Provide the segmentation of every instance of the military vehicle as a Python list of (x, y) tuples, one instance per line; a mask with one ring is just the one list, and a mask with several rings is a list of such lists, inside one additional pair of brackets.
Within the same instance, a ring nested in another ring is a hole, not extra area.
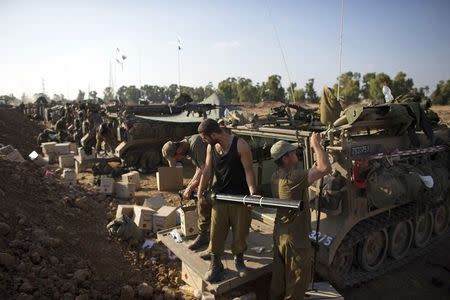
[[(343, 116), (330, 127), (308, 125), (303, 129), (298, 129), (292, 122), (276, 124), (272, 121), (267, 124), (238, 125), (230, 128), (233, 133), (247, 139), (253, 151), (255, 174), (264, 196), (270, 196), (270, 177), (276, 166), (270, 159), (270, 146), (278, 140), (285, 140), (299, 145), (300, 168), (310, 168), (314, 162), (314, 155), (310, 149), (309, 140), (312, 131), (320, 131), (332, 164), (333, 172), (309, 188), (309, 195), (312, 219), (310, 237), (317, 251), (316, 273), (341, 288), (358, 284), (370, 280), (406, 263), (426, 251), (429, 246), (448, 234), (448, 226), (450, 217), (448, 189), (449, 175), (449, 152), (448, 147), (449, 127), (437, 124), (424, 132), (417, 131), (419, 125), (426, 127), (422, 122), (412, 117), (406, 121), (394, 113), (403, 110), (411, 111), (407, 104), (391, 104), (372, 107), (353, 106), (346, 110)], [(273, 221), (274, 211), (264, 209), (257, 214), (264, 221)]]
[[(138, 168), (145, 173), (153, 170), (162, 163), (162, 158), (161, 149), (164, 143), (170, 140), (180, 140), (189, 135), (196, 134), (199, 123), (206, 117), (217, 119), (223, 116), (226, 104), (215, 93), (200, 103), (191, 103), (187, 97), (182, 95), (175, 100), (174, 105), (163, 104), (159, 106), (146, 105), (138, 106), (126, 106), (125, 110), (128, 114), (124, 121), (124, 125), (120, 127), (118, 136), (121, 143), (115, 150), (115, 156), (119, 157), (128, 166), (133, 166)], [(171, 106), (172, 112), (178, 111), (178, 114), (161, 114), (160, 108), (166, 109)], [(144, 115), (140, 115), (139, 112), (144, 112)]]

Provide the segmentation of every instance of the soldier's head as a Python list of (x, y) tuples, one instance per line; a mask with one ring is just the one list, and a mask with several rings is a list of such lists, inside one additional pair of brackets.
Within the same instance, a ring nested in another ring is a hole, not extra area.
[(295, 167), (298, 162), (298, 159), (296, 151), (298, 147), (286, 141), (279, 141), (272, 145), (270, 150), (271, 156), (275, 163), (280, 167), (287, 168), (289, 169)]
[(213, 145), (219, 142), (219, 138), (223, 133), (222, 129), (216, 121), (211, 119), (207, 119), (203, 121), (202, 121), (199, 126), (198, 128), (198, 132), (202, 138), (203, 141), (209, 144)]
[(162, 153), (163, 157), (167, 160), (170, 167), (172, 167), (176, 166), (176, 162), (181, 160), (186, 156), (189, 145), (186, 140), (184, 140), (177, 142), (169, 141), (164, 144), (162, 148)]

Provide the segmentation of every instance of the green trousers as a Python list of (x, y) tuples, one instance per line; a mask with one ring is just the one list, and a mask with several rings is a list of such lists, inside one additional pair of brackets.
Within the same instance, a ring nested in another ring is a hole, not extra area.
[(213, 203), (211, 217), (210, 242), (208, 250), (212, 253), (220, 256), (223, 254), (228, 233), (230, 226), (233, 234), (231, 250), (233, 254), (239, 254), (244, 252), (247, 248), (246, 240), (248, 235), (251, 221), (251, 209), (246, 206), (239, 204), (235, 204), (221, 203), (217, 201)]
[(212, 206), (210, 201), (208, 199), (208, 202), (204, 203), (201, 201), (197, 201), (197, 212), (198, 218), (197, 225), (198, 223), (199, 232), (206, 232), (210, 230), (211, 220), (211, 216)]
[(303, 299), (306, 291), (311, 280), (311, 273), (312, 263), (311, 259), (312, 255), (312, 247), (302, 248), (298, 248), (294, 247), (285, 234), (278, 236), (274, 236), (274, 257), (272, 273), (272, 278), (270, 290), (270, 299), (273, 300), (296, 300)]

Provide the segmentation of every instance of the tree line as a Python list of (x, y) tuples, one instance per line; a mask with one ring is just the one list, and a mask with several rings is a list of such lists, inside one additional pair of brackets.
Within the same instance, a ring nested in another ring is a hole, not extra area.
[[(181, 86), (180, 91), (189, 95), (197, 102), (201, 101), (215, 92), (231, 103), (258, 103), (262, 101), (276, 101), (302, 103), (319, 103), (319, 95), (315, 88), (313, 78), (309, 79), (302, 88), (295, 82), (290, 83), (286, 88), (281, 84), (282, 76), (274, 74), (269, 76), (266, 81), (254, 83), (251, 79), (242, 77), (230, 77), (219, 82), (216, 88), (211, 82), (204, 86), (195, 87)], [(450, 103), (450, 80), (441, 80), (430, 94), (429, 86), (421, 87), (416, 87), (412, 78), (408, 78), (405, 72), (400, 71), (392, 78), (384, 73), (367, 73), (362, 76), (357, 72), (348, 71), (342, 74), (331, 88), (337, 94), (339, 81), (339, 96), (349, 103), (359, 102), (364, 99), (376, 101), (384, 98), (381, 87), (386, 84), (391, 90), (394, 97), (409, 93), (413, 94), (420, 98), (425, 99), (429, 98), (435, 104), (445, 105)], [(132, 86), (122, 86), (115, 92), (112, 87), (105, 87), (102, 97), (106, 101), (112, 101), (116, 99), (125, 103), (138, 103), (140, 98), (155, 103), (170, 102), (174, 100), (179, 91), (178, 85), (174, 84), (167, 86), (150, 85), (146, 84), (140, 87)], [(97, 99), (98, 93), (90, 90), (87, 94), (83, 91), (79, 90), (76, 100)], [(17, 99), (14, 95), (5, 95), (0, 97), (4, 102), (13, 103), (27, 102), (27, 98), (24, 93), (21, 99)], [(66, 100), (63, 94), (54, 94), (51, 100), (57, 101)]]

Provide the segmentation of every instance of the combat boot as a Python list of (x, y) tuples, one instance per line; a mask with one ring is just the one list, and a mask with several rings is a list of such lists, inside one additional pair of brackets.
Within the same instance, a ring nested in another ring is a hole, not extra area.
[(208, 271), (205, 273), (204, 280), (212, 283), (220, 281), (222, 278), (224, 268), (219, 256), (211, 253), (211, 262)]
[(200, 232), (194, 240), (188, 247), (188, 249), (192, 250), (196, 250), (202, 247), (203, 246), (208, 245), (209, 241), (209, 232), (205, 231), (207, 232)]
[(243, 277), (247, 275), (249, 270), (245, 265), (244, 261), (244, 257), (243, 253), (241, 253), (235, 255), (235, 265), (236, 269), (239, 274), (239, 277)]

